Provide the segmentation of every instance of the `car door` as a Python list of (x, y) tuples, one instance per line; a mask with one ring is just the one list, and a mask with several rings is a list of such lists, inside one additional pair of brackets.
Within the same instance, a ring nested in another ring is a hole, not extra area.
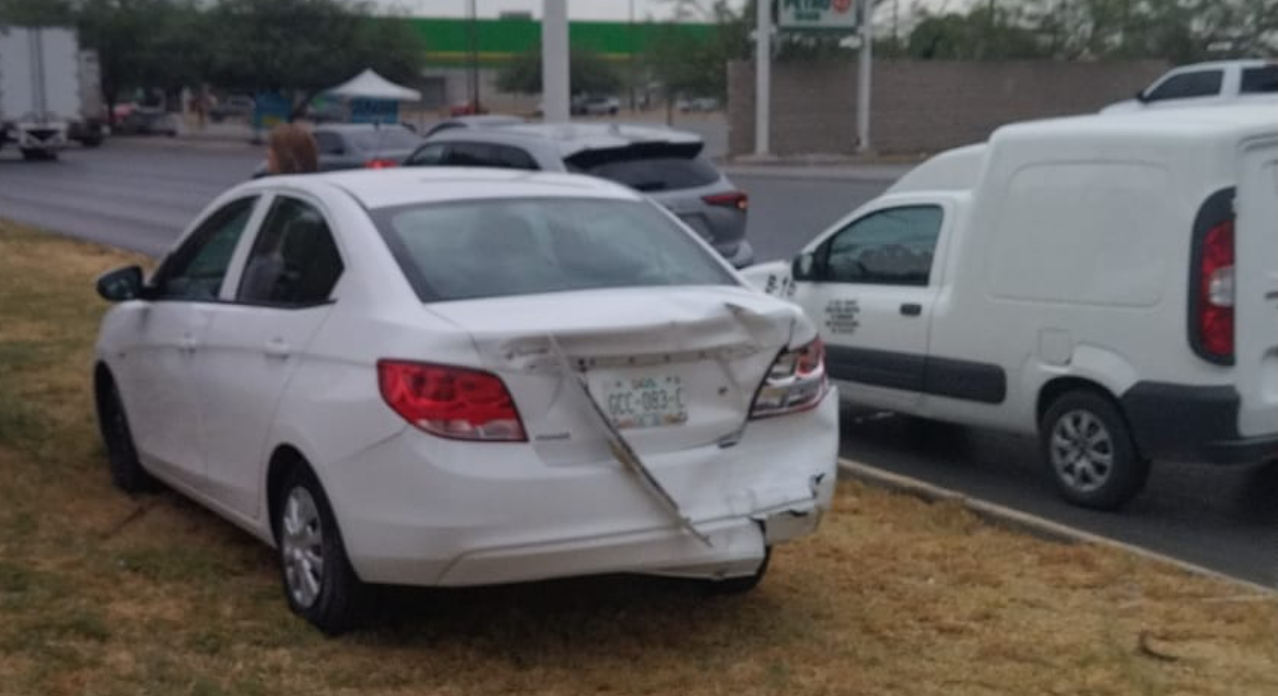
[(318, 202), (292, 193), (274, 196), (237, 279), (229, 300), (213, 311), (195, 373), (203, 409), (201, 438), (206, 455), (205, 473), (213, 497), (238, 514), (253, 517), (259, 516), (260, 488), (271, 443), (267, 442), (278, 402), (304, 351), (332, 309), (331, 294), (345, 268), (330, 226)]
[(117, 357), (121, 393), (134, 430), (136, 445), (148, 464), (191, 486), (199, 486), (205, 458), (200, 447), (199, 397), (195, 389), (194, 364), (238, 242), (251, 223), (258, 197), (252, 196), (231, 201), (209, 215), (167, 259), (153, 277), (146, 291), (147, 302), (137, 312), (136, 342)]
[(853, 400), (872, 407), (908, 411), (920, 403), (924, 389), (930, 317), (938, 289), (932, 284), (934, 261), (944, 219), (943, 207), (931, 203), (884, 208), (866, 213), (829, 235), (803, 263), (812, 264), (805, 277), (796, 278), (793, 298), (817, 324), (827, 347), (827, 368), (832, 378), (850, 384), (843, 393)]

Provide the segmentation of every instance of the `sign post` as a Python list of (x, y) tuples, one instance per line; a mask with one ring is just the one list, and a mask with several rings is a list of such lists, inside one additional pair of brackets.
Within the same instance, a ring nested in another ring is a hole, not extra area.
[(756, 44), (756, 79), (755, 156), (766, 157), (769, 153), (770, 120), (771, 40), (772, 23), (771, 16), (771, 2), (760, 0), (757, 3)]
[[(858, 79), (857, 116), (858, 152), (870, 151), (870, 132), (872, 61), (872, 26), (873, 0), (777, 0), (779, 7), (779, 25), (782, 30), (819, 30), (850, 34), (859, 32), (861, 36)], [(767, 92), (762, 86), (757, 91), (761, 100), (767, 96)], [(760, 9), (760, 27), (763, 20), (764, 11)], [(768, 121), (756, 119), (756, 123), (766, 125)], [(761, 8), (769, 3), (761, 0), (759, 4)]]
[(566, 0), (543, 0), (542, 27), (542, 73), (543, 121), (550, 123), (561, 123), (570, 121), (569, 32)]

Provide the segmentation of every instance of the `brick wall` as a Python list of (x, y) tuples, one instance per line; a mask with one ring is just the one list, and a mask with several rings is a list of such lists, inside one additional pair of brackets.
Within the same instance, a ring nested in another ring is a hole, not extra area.
[[(1095, 111), (1109, 103), (1130, 97), (1169, 68), (1161, 61), (1077, 63), (1041, 61), (974, 62), (884, 60), (875, 62), (870, 141), (879, 153), (933, 152), (983, 140), (997, 127), (1008, 122)], [(774, 154), (852, 154), (856, 148), (856, 61), (843, 64), (773, 64), (771, 149)], [(754, 63), (736, 61), (729, 66), (729, 150), (732, 155), (749, 154), (754, 150)]]

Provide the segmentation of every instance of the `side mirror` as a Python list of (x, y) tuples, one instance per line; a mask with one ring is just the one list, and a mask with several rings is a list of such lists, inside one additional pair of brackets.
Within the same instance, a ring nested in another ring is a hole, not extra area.
[(143, 288), (143, 276), (142, 269), (138, 266), (134, 265), (109, 272), (101, 276), (97, 282), (97, 291), (100, 296), (111, 302), (121, 302), (139, 298), (142, 294)]
[(818, 280), (817, 274), (815, 255), (811, 253), (802, 253), (795, 257), (792, 263), (791, 270), (791, 279), (798, 281), (807, 281)]
[(1143, 104), (1149, 101), (1146, 90), (1141, 90), (1136, 93), (1134, 98), (1138, 102)]

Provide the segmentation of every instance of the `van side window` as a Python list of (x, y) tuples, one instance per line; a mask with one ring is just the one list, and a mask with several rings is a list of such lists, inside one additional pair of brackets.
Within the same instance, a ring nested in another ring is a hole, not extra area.
[(1245, 94), (1254, 93), (1278, 93), (1278, 65), (1271, 65), (1263, 67), (1243, 69), (1240, 92)]
[(1224, 73), (1220, 70), (1202, 70), (1175, 75), (1165, 80), (1145, 96), (1147, 101), (1158, 101), (1165, 100), (1215, 96), (1220, 93)]
[(937, 206), (907, 206), (879, 211), (857, 220), (836, 234), (825, 246), (826, 279), (831, 282), (916, 286), (926, 286), (929, 282), (933, 259), (943, 218), (943, 210)]

